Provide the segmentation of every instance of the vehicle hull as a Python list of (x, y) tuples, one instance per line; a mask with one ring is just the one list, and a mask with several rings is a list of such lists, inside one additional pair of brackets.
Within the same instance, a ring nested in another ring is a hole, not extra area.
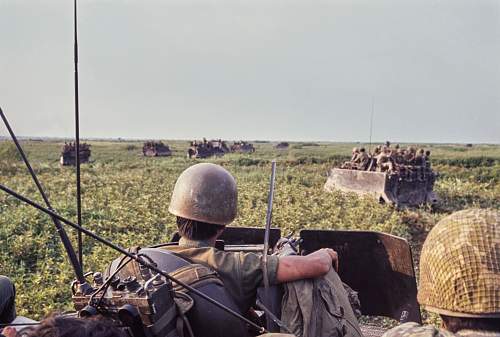
[(324, 186), (325, 190), (330, 192), (334, 190), (339, 190), (345, 192), (353, 192), (359, 195), (369, 195), (383, 202), (400, 206), (416, 206), (424, 204), (434, 204), (438, 201), (437, 197), (433, 191), (435, 176), (434, 172), (427, 172), (427, 175), (404, 176), (397, 174), (389, 174), (385, 172), (378, 172), (333, 168), (330, 172), (327, 181)]

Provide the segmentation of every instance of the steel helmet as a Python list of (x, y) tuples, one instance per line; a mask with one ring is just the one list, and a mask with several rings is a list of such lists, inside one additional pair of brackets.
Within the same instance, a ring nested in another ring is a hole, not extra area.
[(457, 212), (441, 220), (430, 232), (423, 246), (420, 259), (420, 285), (418, 293), (418, 301), (429, 310), (439, 314), (458, 317), (500, 317), (500, 211), (483, 209), (471, 209)]
[(237, 189), (235, 180), (231, 174), (221, 166), (209, 163), (201, 163), (192, 166), (183, 171), (176, 182), (169, 207), (169, 212), (177, 216), (189, 219), (213, 224), (226, 225), (230, 223), (235, 219), (237, 212)]

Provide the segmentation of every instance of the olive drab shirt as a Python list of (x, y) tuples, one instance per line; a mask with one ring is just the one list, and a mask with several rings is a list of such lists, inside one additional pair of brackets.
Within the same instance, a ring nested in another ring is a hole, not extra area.
[[(164, 248), (179, 254), (193, 262), (208, 266), (216, 271), (230, 295), (233, 299), (241, 312), (246, 313), (255, 302), (257, 292), (257, 288), (263, 284), (262, 255), (253, 253), (235, 252), (227, 252), (219, 250), (213, 247), (205, 241), (194, 241), (181, 238), (178, 246), (168, 246)], [(270, 255), (267, 258), (267, 271), (270, 284), (276, 284), (276, 279), (278, 264), (278, 257)]]
[(409, 322), (398, 326), (384, 333), (383, 337), (500, 337), (500, 332), (494, 332), (471, 330), (462, 330), (455, 333), (442, 329), (438, 329), (431, 325), (427, 325), (423, 326), (413, 322)]

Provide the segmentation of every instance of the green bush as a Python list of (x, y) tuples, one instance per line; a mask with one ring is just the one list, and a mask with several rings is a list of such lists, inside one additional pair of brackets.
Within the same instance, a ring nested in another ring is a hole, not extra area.
[(0, 143), (0, 161), (10, 162), (14, 162), (22, 160), (22, 158), (15, 145), (12, 141), (3, 141), (1, 142)]
[(432, 163), (440, 164), (444, 165), (457, 166), (467, 168), (471, 168), (488, 166), (492, 166), (500, 163), (500, 159), (492, 157), (469, 157), (467, 158), (463, 158), (441, 159), (432, 159)]

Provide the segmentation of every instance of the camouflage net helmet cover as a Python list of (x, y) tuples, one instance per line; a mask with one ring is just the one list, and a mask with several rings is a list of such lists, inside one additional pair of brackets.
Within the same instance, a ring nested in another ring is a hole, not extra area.
[(235, 219), (237, 212), (237, 188), (235, 180), (231, 174), (221, 166), (209, 163), (201, 163), (192, 166), (183, 171), (176, 182), (169, 207), (169, 212), (177, 216), (189, 219), (213, 224), (226, 225), (230, 223)]
[(420, 261), (420, 284), (418, 294), (418, 301), (430, 311), (440, 314), (458, 317), (500, 317), (500, 210), (472, 209), (457, 212), (441, 220), (430, 232), (423, 246)]

